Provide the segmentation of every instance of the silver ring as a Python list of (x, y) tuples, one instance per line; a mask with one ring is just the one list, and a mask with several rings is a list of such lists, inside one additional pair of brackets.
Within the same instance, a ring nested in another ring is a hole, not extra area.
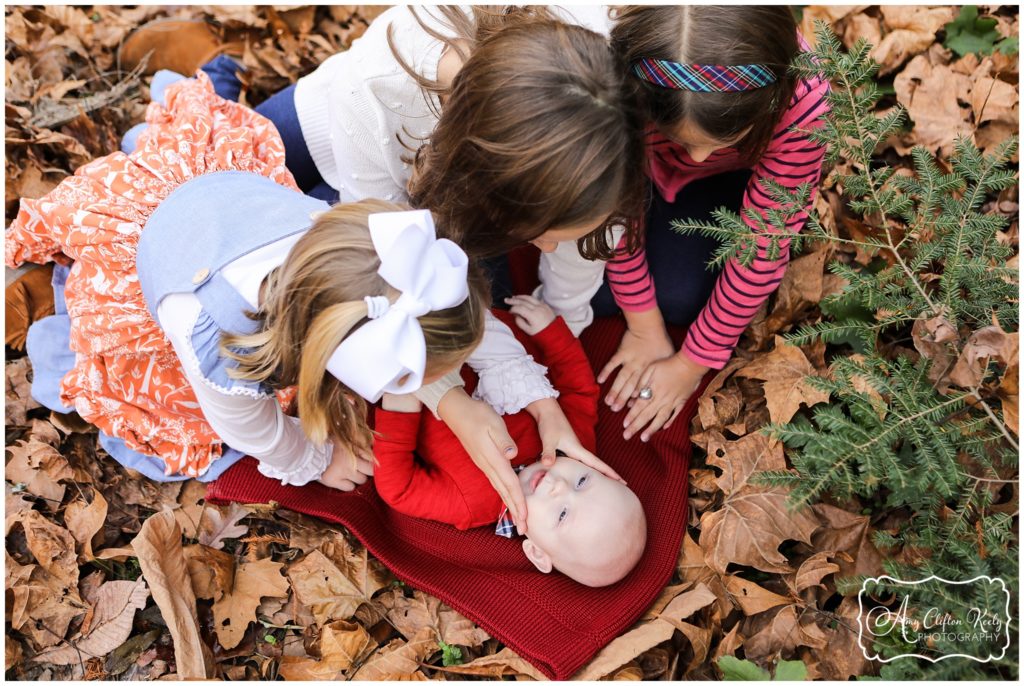
[(653, 390), (649, 387), (643, 387), (639, 392), (638, 397), (643, 400), (651, 400), (653, 397)]

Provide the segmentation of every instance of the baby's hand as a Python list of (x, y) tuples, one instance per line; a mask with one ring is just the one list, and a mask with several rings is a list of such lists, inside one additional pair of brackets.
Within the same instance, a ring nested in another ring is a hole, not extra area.
[(382, 408), (387, 411), (405, 413), (417, 413), (421, 411), (422, 403), (412, 394), (407, 394), (395, 395), (397, 394), (384, 393), (382, 399)]
[(553, 322), (556, 316), (551, 308), (544, 302), (530, 295), (518, 295), (505, 298), (505, 302), (510, 305), (510, 312), (515, 316), (515, 320), (520, 329), (530, 335), (535, 335), (544, 329)]
[(318, 481), (332, 488), (344, 491), (351, 491), (367, 481), (373, 475), (374, 467), (372, 453), (366, 456), (355, 452), (348, 446), (334, 439), (334, 444), (331, 462)]

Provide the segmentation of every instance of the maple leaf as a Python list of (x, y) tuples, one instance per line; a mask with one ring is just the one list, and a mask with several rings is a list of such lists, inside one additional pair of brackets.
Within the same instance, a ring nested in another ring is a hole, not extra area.
[(781, 443), (760, 433), (750, 434), (736, 441), (726, 441), (718, 432), (710, 432), (708, 462), (724, 470), (718, 482), (726, 496), (720, 510), (703, 513), (701, 520), (701, 531), (699, 543), (707, 563), (715, 572), (724, 575), (729, 562), (755, 567), (763, 571), (782, 573), (793, 571), (777, 548), (785, 540), (800, 540), (810, 544), (810, 536), (818, 527), (818, 521), (808, 507), (792, 512), (787, 505), (788, 489), (755, 486), (748, 483), (754, 473), (769, 470), (786, 469)]
[(791, 603), (792, 599), (781, 596), (736, 575), (728, 575), (725, 579), (724, 584), (743, 612), (749, 616), (770, 610), (771, 608)]
[(283, 564), (264, 559), (254, 562), (244, 562), (235, 569), (233, 587), (213, 604), (214, 627), (219, 641), (224, 648), (229, 649), (236, 647), (241, 641), (250, 622), (256, 619), (256, 610), (264, 596), (283, 597), (287, 596), (289, 589), (288, 580), (280, 574)]
[(763, 380), (764, 392), (772, 423), (788, 423), (802, 404), (809, 406), (828, 401), (829, 397), (828, 392), (815, 389), (806, 381), (806, 377), (815, 375), (815, 370), (798, 346), (788, 345), (780, 336), (776, 336), (774, 350), (767, 354), (758, 356), (748, 365), (736, 372), (737, 376)]
[(818, 649), (824, 648), (827, 643), (827, 638), (822, 630), (812, 621), (799, 619), (794, 604), (781, 609), (763, 629), (750, 637), (744, 644), (744, 652), (748, 658), (759, 658), (778, 653), (789, 653), (798, 646), (806, 646)]
[(207, 506), (199, 529), (198, 542), (214, 549), (222, 549), (224, 538), (237, 538), (248, 534), (248, 526), (237, 523), (250, 513), (245, 507), (233, 502), (226, 513), (219, 508)]
[(199, 544), (186, 546), (183, 550), (193, 589), (197, 598), (220, 600), (224, 594), (231, 591), (234, 585), (235, 563), (234, 557), (223, 551)]

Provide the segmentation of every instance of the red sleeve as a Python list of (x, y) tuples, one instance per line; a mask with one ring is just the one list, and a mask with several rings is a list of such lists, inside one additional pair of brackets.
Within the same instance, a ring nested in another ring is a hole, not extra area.
[(401, 513), (454, 525), (462, 530), (473, 526), (471, 511), (456, 480), (446, 471), (417, 461), (414, 454), (420, 429), (422, 413), (391, 412), (377, 408), (375, 419), (375, 429), (378, 434), (374, 442), (374, 452), (378, 463), (375, 468), (374, 479), (377, 491), (387, 504)]
[(557, 316), (553, 323), (532, 337), (543, 355), (542, 362), (547, 368), (551, 383), (560, 393), (558, 401), (581, 443), (587, 450), (594, 451), (596, 447), (596, 435), (597, 409), (600, 392), (588, 359), (578, 339), (574, 337), (562, 318)]

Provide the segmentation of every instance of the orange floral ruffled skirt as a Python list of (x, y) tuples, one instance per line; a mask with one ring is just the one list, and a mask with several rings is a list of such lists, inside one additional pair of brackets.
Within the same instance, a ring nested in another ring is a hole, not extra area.
[(74, 260), (64, 290), (71, 324), (70, 346), (76, 362), (60, 383), (61, 400), (107, 434), (122, 439), (130, 449), (162, 459), (167, 475), (201, 476), (221, 453), (223, 446), (202, 413), (171, 344), (147, 308), (136, 272), (136, 245), (150, 215), (169, 194), (185, 182), (208, 173), (232, 170), (258, 173), (288, 188), (299, 190), (285, 164), (285, 147), (273, 123), (250, 109), (217, 96), (207, 76), (200, 72), (195, 79), (177, 81), (166, 89), (166, 105), (151, 103), (146, 114), (147, 127), (139, 136), (136, 150), (129, 154), (117, 152), (84, 165), (45, 196), (36, 200), (22, 199), (18, 216), (5, 232), (5, 263), (13, 267), (27, 261), (45, 264), (60, 252)]

